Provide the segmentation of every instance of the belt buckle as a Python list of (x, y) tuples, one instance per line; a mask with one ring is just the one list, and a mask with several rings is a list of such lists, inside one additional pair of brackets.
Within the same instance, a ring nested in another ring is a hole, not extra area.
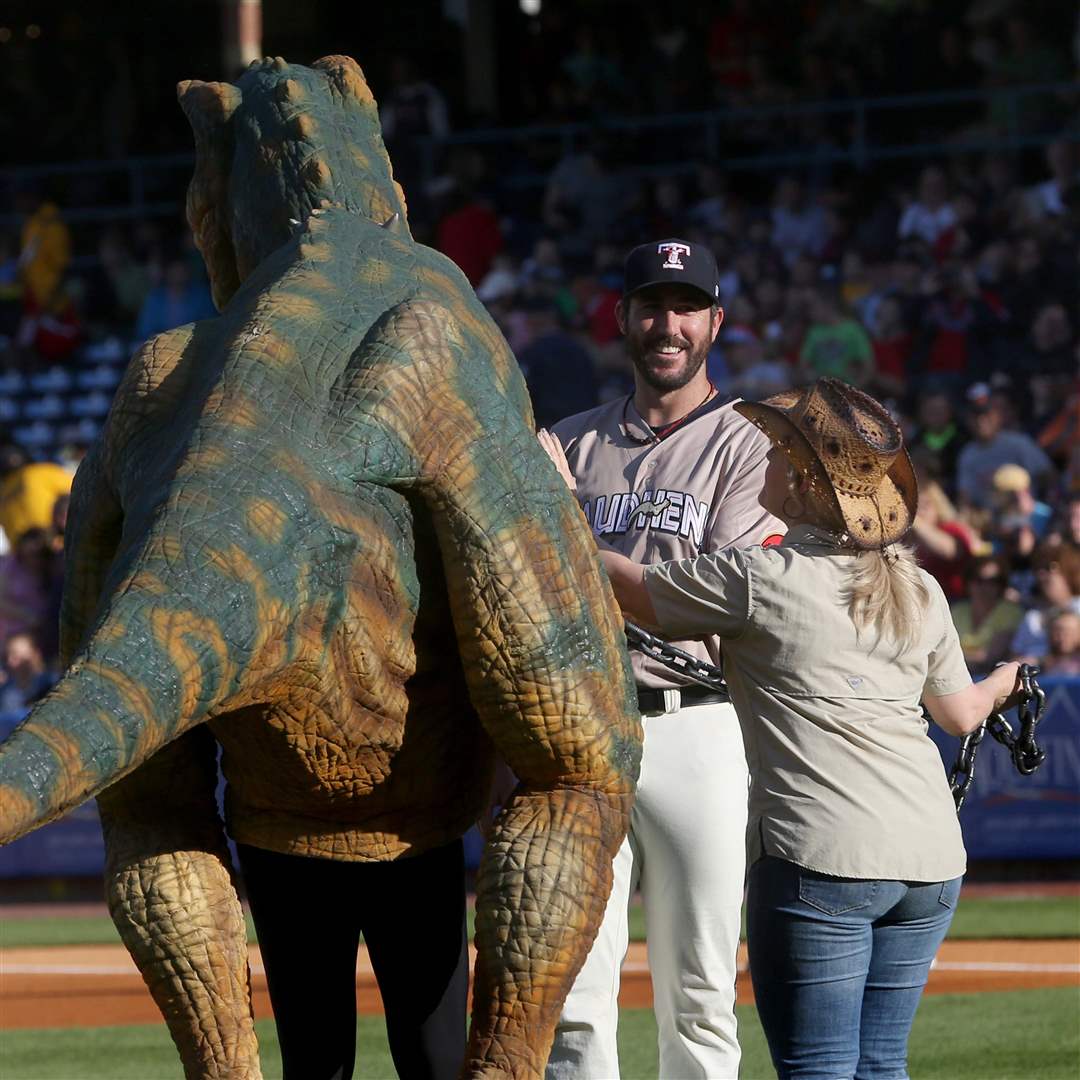
[(663, 689), (663, 710), (664, 714), (670, 714), (679, 712), (681, 707), (681, 691), (677, 689)]

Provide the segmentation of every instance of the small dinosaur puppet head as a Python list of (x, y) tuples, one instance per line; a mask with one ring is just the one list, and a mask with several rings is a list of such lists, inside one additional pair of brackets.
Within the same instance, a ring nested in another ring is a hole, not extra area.
[(405, 196), (394, 178), (381, 136), (377, 107), (360, 67), (348, 56), (331, 55), (316, 61), (310, 68), (287, 64), (280, 56), (255, 61), (236, 84), (187, 80), (178, 85), (178, 99), (195, 132), (196, 164), (187, 199), (187, 217), (209, 270), (215, 304), (222, 310), (247, 275), (321, 205), (340, 205), (377, 223), (407, 231)]

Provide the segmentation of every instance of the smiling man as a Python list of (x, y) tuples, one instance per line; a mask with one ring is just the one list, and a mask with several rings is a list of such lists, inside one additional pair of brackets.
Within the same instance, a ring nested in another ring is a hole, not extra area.
[[(740, 1057), (734, 1013), (736, 962), (744, 870), (744, 831), (747, 809), (747, 770), (738, 722), (727, 695), (703, 688), (639, 652), (631, 652), (645, 734), (641, 773), (629, 834), (615, 860), (613, 890), (598, 937), (564, 1007), (548, 1067), (548, 1079), (619, 1077), (616, 1037), (619, 972), (628, 945), (627, 905), (639, 885), (645, 908), (662, 1077), (736, 1078)], [(784, 529), (759, 503), (769, 442), (715, 391), (704, 362), (722, 323), (716, 262), (706, 246), (670, 239), (638, 246), (626, 258), (624, 292), (616, 313), (634, 371), (633, 394), (561, 421), (552, 430), (565, 450), (582, 507), (598, 540), (637, 561), (652, 563), (763, 543)], [(717, 638), (674, 644), (715, 665), (722, 663)]]

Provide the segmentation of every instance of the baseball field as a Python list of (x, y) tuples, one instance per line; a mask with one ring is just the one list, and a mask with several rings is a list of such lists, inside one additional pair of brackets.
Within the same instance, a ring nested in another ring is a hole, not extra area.
[[(966, 887), (952, 930), (936, 961), (911, 1041), (911, 1075), (916, 1078), (970, 1078), (974, 1080), (1074, 1080), (1080, 1070), (1080, 883), (1049, 886)], [(180, 1078), (178, 1060), (156, 1010), (102, 908), (96, 905), (9, 906), (0, 912), (0, 1076), (5, 1080), (104, 1080)], [(657, 1077), (655, 1029), (640, 911), (633, 911), (631, 925), (634, 941), (623, 970), (620, 1037), (626, 1079)], [(366, 955), (362, 951), (357, 971), (358, 1031), (357, 1077), (382, 1079), (394, 1077), (380, 1014), (381, 1006)], [(742, 952), (738, 985), (740, 1034), (744, 1050), (743, 1080), (773, 1077)], [(257, 945), (251, 944), (254, 999), (265, 1076), (281, 1077), (275, 1037)]]

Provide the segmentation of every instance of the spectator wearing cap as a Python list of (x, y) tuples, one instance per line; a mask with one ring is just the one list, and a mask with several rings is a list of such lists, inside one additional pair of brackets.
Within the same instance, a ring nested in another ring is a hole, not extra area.
[(991, 536), (995, 551), (1002, 553), (1014, 564), (1028, 560), (1038, 544), (1047, 534), (1054, 514), (1050, 506), (1036, 499), (1031, 489), (1031, 478), (1029, 472), (1018, 464), (1008, 463), (997, 468), (992, 476), (994, 530)]
[(957, 459), (956, 490), (962, 505), (989, 510), (993, 501), (993, 475), (1002, 465), (1015, 464), (1024, 467), (1035, 484), (1041, 485), (1053, 479), (1054, 472), (1052, 464), (1043, 450), (1026, 433), (1004, 429), (1001, 405), (991, 398), (976, 398), (969, 404), (968, 422), (973, 438), (961, 450)]

